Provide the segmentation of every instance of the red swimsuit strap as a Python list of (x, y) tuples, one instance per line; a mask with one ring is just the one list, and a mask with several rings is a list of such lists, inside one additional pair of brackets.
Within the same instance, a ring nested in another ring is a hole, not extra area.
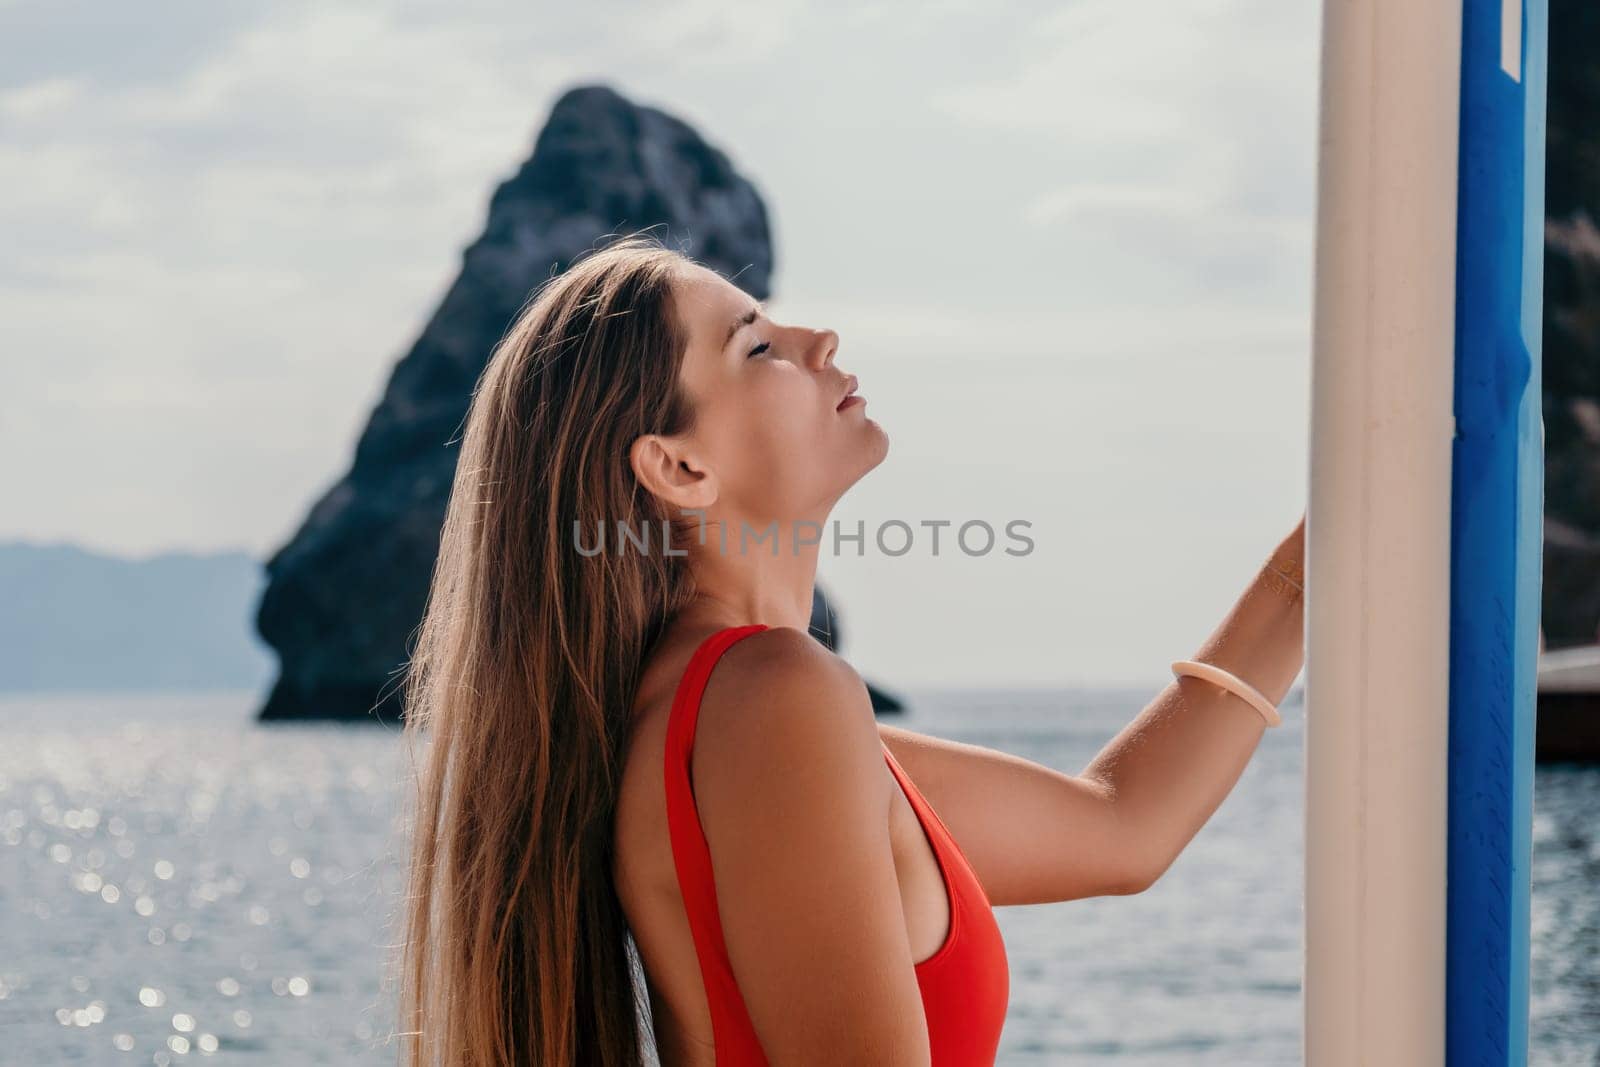
[(665, 748), (666, 810), (675, 868), (697, 954), (711, 1016), (718, 1065), (763, 1065), (767, 1064), (730, 967), (720, 921), (709, 849), (698, 817), (690, 773), (693, 741), (703, 694), (713, 667), (726, 649), (744, 637), (767, 628), (763, 623), (721, 629), (704, 640), (692, 655), (676, 693), (670, 713)]

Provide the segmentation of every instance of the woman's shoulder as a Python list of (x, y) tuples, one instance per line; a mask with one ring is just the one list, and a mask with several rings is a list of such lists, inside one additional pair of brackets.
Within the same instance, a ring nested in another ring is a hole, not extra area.
[[(701, 827), (724, 855), (776, 809), (769, 791), (782, 788), (784, 802), (807, 810), (806, 792), (846, 784), (826, 782), (827, 775), (854, 777), (869, 796), (888, 783), (877, 725), (865, 685), (852, 666), (801, 629), (775, 626), (746, 635), (724, 649), (713, 666), (700, 699), (691, 752), (690, 775)], [(657, 650), (662, 654), (650, 665), (648, 692), (641, 698), (625, 760), (617, 812), (618, 853), (653, 853), (664, 838), (663, 761), (672, 703), (694, 650), (716, 631), (675, 634)], [(661, 868), (671, 880), (669, 856)], [(833, 790), (839, 798), (850, 790)]]
[(820, 733), (819, 741), (843, 731), (846, 738), (863, 736), (862, 725), (868, 726), (874, 743), (878, 736), (866, 684), (850, 664), (802, 629), (774, 625), (741, 638), (725, 650), (709, 676), (702, 697), (698, 729), (766, 748), (781, 740), (803, 740)]
[(885, 782), (881, 740), (865, 684), (851, 665), (802, 630), (775, 626), (746, 636), (729, 647), (710, 675), (702, 700), (694, 745), (694, 780), (704, 816), (726, 827), (761, 817), (760, 805), (752, 811), (750, 801), (772, 789), (875, 793)]

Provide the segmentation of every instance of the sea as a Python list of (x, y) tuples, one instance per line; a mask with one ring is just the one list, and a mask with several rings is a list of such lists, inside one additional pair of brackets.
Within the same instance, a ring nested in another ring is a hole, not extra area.
[[(408, 760), (396, 729), (372, 725), (258, 724), (255, 692), (164, 695), (10, 695), (0, 704), (0, 1064), (179, 1064), (201, 1056), (244, 1065), (396, 1063), (392, 971), (405, 847), (398, 803)], [(998, 1062), (1131, 1067), (1290, 1065), (1301, 1062), (1303, 733), (1295, 690), (1280, 729), (1269, 731), (1235, 789), (1163, 877), (1144, 894), (997, 910), (1011, 966), (1011, 999)], [(1531, 1059), (1532, 1064), (1600, 1066), (1600, 766), (1551, 765), (1536, 771), (1532, 870)], [(1001, 749), (1074, 774), (1142, 708), (1154, 691), (912, 691), (904, 727)]]

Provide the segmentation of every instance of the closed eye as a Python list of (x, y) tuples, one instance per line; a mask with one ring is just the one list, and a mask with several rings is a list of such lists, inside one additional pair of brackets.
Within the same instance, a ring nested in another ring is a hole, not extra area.
[(753, 348), (746, 358), (753, 357), (767, 350), (771, 347), (769, 342), (763, 342), (754, 348)]

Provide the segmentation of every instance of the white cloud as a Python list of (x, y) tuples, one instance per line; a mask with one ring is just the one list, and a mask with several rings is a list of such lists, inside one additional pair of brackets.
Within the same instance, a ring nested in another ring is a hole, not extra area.
[(1023, 206), (1024, 217), (1034, 225), (1046, 225), (1104, 211), (1132, 214), (1145, 213), (1192, 216), (1205, 210), (1205, 201), (1193, 190), (1168, 185), (1091, 183), (1068, 185), (1042, 193)]
[(59, 116), (81, 101), (86, 93), (86, 84), (80, 77), (55, 77), (0, 92), (0, 116), (17, 121), (47, 121), (53, 116)]
[(939, 105), (957, 122), (1030, 137), (1049, 163), (1038, 168), (1041, 188), (1018, 207), (1026, 221), (1036, 225), (1082, 225), (1088, 216), (1152, 217), (1177, 230), (1202, 222), (1209, 238), (1264, 241), (1256, 250), (1265, 259), (1286, 250), (1271, 247), (1289, 237), (1293, 256), (1307, 247), (1279, 224), (1251, 222), (1270, 217), (1309, 233), (1313, 186), (1316, 42), (1314, 9), (1264, 0), (1228, 0), (1176, 5), (1148, 0), (1080, 0), (1034, 25), (1028, 57), (1016, 70), (1000, 77), (955, 87), (937, 97)]

